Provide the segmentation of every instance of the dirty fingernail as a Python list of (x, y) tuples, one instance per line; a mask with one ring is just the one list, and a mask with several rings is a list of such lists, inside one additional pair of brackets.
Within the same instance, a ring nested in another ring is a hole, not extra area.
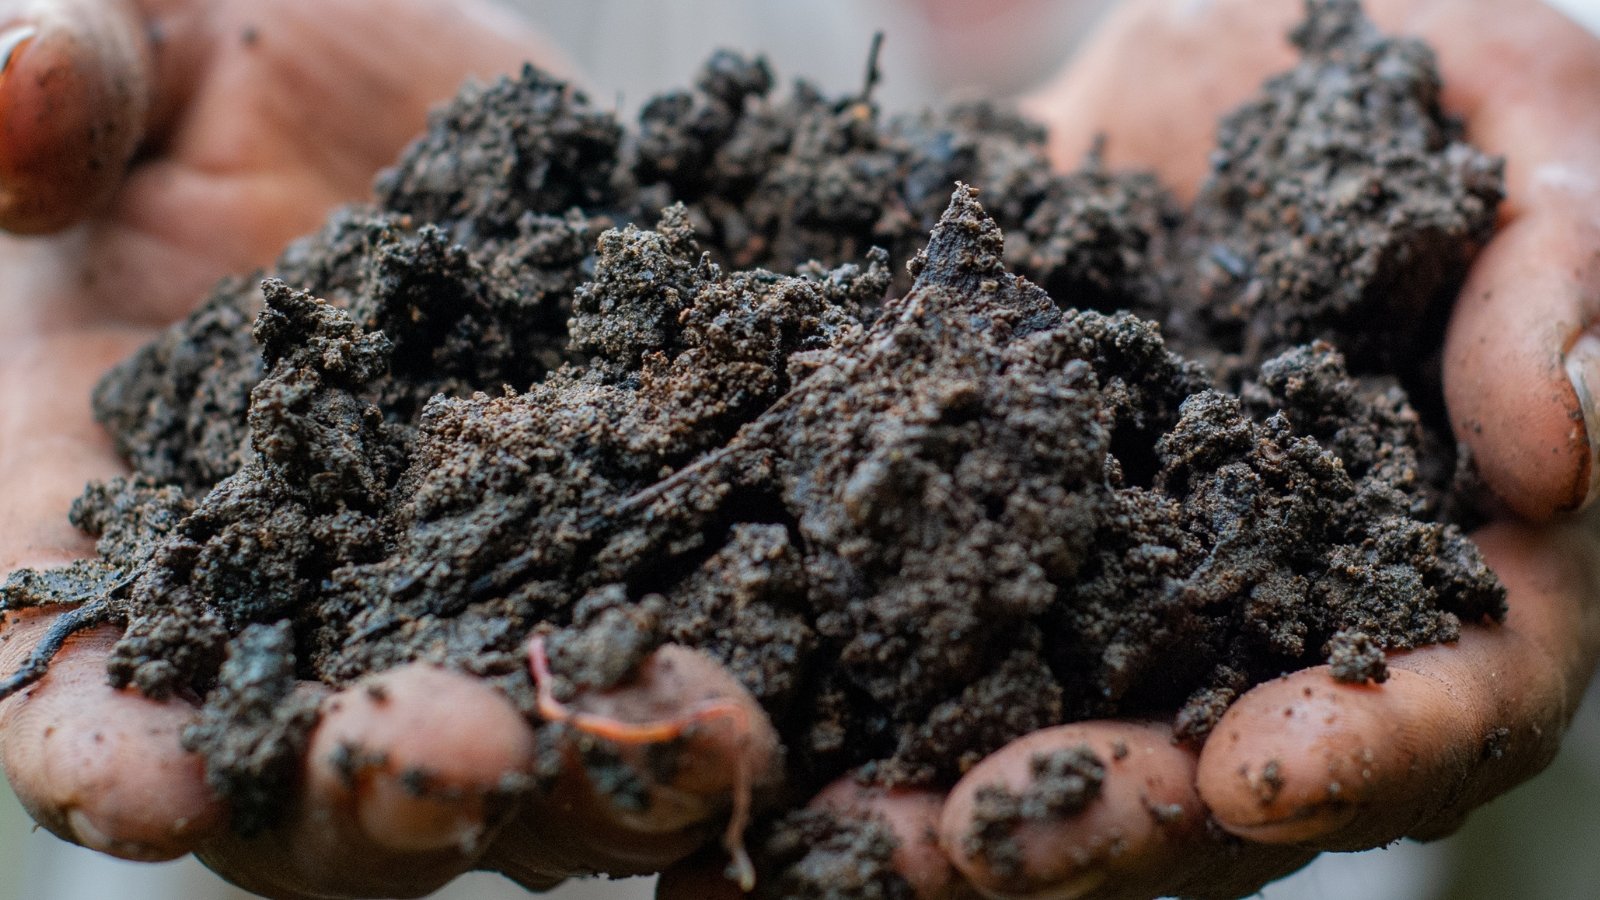
[(1600, 337), (1592, 331), (1585, 331), (1566, 353), (1565, 367), (1578, 401), (1587, 440), (1587, 462), (1586, 469), (1588, 481), (1584, 504), (1592, 502), (1600, 491), (1600, 406), (1596, 406), (1600, 399)]
[(10, 68), (12, 62), (23, 46), (37, 35), (37, 28), (29, 24), (17, 24), (0, 31), (0, 75), (4, 75)]

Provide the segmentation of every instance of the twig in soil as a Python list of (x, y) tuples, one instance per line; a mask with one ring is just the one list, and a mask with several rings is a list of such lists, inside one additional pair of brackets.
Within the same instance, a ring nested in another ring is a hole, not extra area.
[(872, 93), (881, 80), (880, 56), (885, 37), (884, 31), (878, 31), (874, 35), (869, 53), (863, 87), (858, 102), (865, 103), (870, 102)]
[[(640, 723), (628, 723), (610, 717), (573, 710), (554, 696), (554, 684), (543, 636), (535, 636), (529, 643), (530, 666), (537, 691), (537, 711), (548, 721), (565, 724), (583, 733), (622, 745), (646, 745), (663, 743), (679, 738), (694, 725), (721, 718), (730, 720), (742, 743), (748, 741), (751, 729), (747, 710), (731, 700), (708, 700), (690, 707), (685, 713), (674, 718)], [(744, 845), (744, 837), (751, 815), (753, 775), (747, 753), (739, 752), (734, 765), (733, 808), (723, 839), (724, 846), (731, 858), (731, 872), (743, 890), (747, 892), (755, 887), (755, 870)]]
[[(748, 448), (752, 439), (748, 427), (728, 443), (707, 453), (665, 478), (623, 499), (612, 508), (611, 515), (622, 516), (631, 514), (651, 505), (673, 490), (702, 476), (720, 463)], [(791, 388), (768, 407), (762, 417), (772, 417), (799, 403), (815, 377), (814, 373)], [(759, 419), (753, 427), (760, 428)]]
[(111, 608), (109, 596), (96, 601), (79, 606), (59, 616), (40, 639), (26, 660), (14, 674), (0, 682), (0, 702), (38, 681), (46, 674), (51, 663), (68, 638), (77, 633), (104, 622)]

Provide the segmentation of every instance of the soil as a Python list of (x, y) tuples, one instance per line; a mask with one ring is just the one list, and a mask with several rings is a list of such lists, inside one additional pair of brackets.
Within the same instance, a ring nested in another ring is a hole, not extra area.
[[(109, 666), (114, 684), (204, 697), (204, 719), (187, 734), (246, 830), (268, 826), (314, 713), (292, 693), (295, 677), (339, 685), (410, 660), (432, 660), (489, 678), (534, 716), (526, 640), (545, 633), (563, 694), (621, 683), (655, 646), (685, 643), (720, 659), (769, 712), (786, 746), (787, 782), (756, 826), (766, 889), (792, 896), (898, 896), (887, 832), (792, 807), (843, 772), (880, 783), (948, 786), (982, 756), (1032, 729), (1095, 716), (1174, 714), (1181, 739), (1201, 740), (1240, 691), (1287, 671), (1329, 661), (1340, 679), (1382, 681), (1384, 650), (1457, 639), (1462, 623), (1503, 616), (1504, 592), (1463, 530), (1474, 523), (1471, 467), (1450, 438), (1438, 389), (1438, 343), (1451, 296), (1495, 223), (1501, 164), (1470, 147), (1439, 106), (1440, 79), (1425, 45), (1378, 34), (1352, 1), (1323, 0), (1294, 34), (1303, 60), (1222, 122), (1212, 173), (1191, 209), (1181, 209), (1151, 176), (1110, 172), (1093, 157), (1071, 175), (1051, 172), (1039, 127), (983, 104), (883, 120), (869, 94), (831, 99), (802, 83), (778, 97), (764, 62), (718, 53), (692, 89), (656, 98), (629, 129), (537, 70), (462, 93), (378, 183), (375, 203), (343, 210), (264, 273), (228, 281), (194, 314), (105, 377), (95, 407), (136, 474), (89, 488), (71, 516), (101, 542), (99, 559), (10, 579), (3, 608), (82, 602), (70, 626), (112, 620), (128, 628)], [(992, 797), (983, 840), (1000, 860), (1015, 822), (1070, 814), (1095, 796), (1098, 760), (1044, 759), (1036, 792)]]

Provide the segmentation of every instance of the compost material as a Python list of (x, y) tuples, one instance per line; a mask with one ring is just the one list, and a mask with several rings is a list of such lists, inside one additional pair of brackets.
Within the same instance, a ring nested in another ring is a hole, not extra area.
[[(794, 896), (895, 896), (888, 834), (793, 806), (846, 771), (882, 784), (948, 786), (983, 755), (1037, 728), (1095, 716), (1174, 715), (1181, 739), (1200, 740), (1243, 689), (1284, 672), (1330, 660), (1340, 679), (1382, 681), (1384, 650), (1456, 639), (1463, 623), (1503, 615), (1503, 591), (1471, 541), (1471, 471), (1450, 438), (1436, 384), (1440, 328), (1469, 262), (1490, 236), (1501, 194), (1500, 164), (1462, 142), (1425, 45), (1378, 34), (1351, 1), (1324, 0), (1293, 35), (1303, 60), (1222, 121), (1209, 179), (1185, 211), (1150, 176), (1109, 172), (1095, 157), (1071, 175), (1051, 172), (1040, 128), (986, 104), (884, 120), (869, 95), (831, 98), (802, 83), (778, 97), (764, 62), (718, 53), (692, 89), (655, 98), (630, 128), (538, 71), (463, 92), (377, 184), (375, 203), (343, 210), (266, 272), (224, 283), (199, 310), (104, 378), (94, 402), (135, 474), (88, 488), (71, 517), (99, 540), (99, 557), (61, 570), (19, 572), (4, 587), (5, 608), (81, 602), (72, 625), (109, 620), (127, 626), (109, 667), (114, 684), (204, 697), (203, 720), (187, 734), (246, 831), (269, 825), (314, 713), (291, 699), (296, 678), (338, 685), (411, 660), (432, 660), (491, 679), (533, 716), (526, 642), (541, 633), (565, 692), (617, 685), (660, 644), (695, 646), (723, 662), (769, 713), (786, 747), (787, 788), (765, 799), (763, 885)], [(1077, 753), (1041, 761), (1039, 795), (987, 797), (996, 861), (1003, 861), (1010, 822), (1074, 813), (1096, 795), (1101, 764)]]

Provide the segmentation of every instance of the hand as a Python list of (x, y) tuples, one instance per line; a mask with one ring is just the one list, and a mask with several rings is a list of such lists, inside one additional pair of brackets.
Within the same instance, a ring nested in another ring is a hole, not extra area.
[[(974, 885), (989, 896), (1020, 898), (1234, 897), (1248, 894), (1326, 850), (1363, 850), (1407, 836), (1430, 838), (1450, 833), (1471, 810), (1540, 771), (1552, 756), (1594, 670), (1600, 642), (1600, 543), (1592, 523), (1533, 525), (1505, 521), (1475, 535), (1510, 592), (1506, 624), (1466, 629), (1460, 642), (1390, 655), (1391, 680), (1382, 686), (1345, 686), (1317, 666), (1256, 687), (1233, 705), (1199, 753), (1172, 744), (1165, 724), (1098, 722), (1072, 724), (1021, 738), (973, 768), (949, 795), (872, 792), (841, 781), (817, 801), (849, 815), (879, 817), (902, 839), (895, 863), (924, 900), (969, 896)], [(1440, 55), (1448, 106), (1465, 120), (1470, 141), (1508, 159), (1509, 194), (1499, 232), (1469, 275), (1448, 331), (1444, 376), (1452, 422), (1505, 507), (1529, 519), (1548, 520), (1583, 505), (1595, 490), (1600, 361), (1586, 329), (1600, 313), (1600, 108), (1600, 43), (1546, 6), (1510, 0), (1367, 0), (1382, 28), (1427, 37)], [(1032, 99), (1030, 112), (1052, 126), (1053, 155), (1062, 167), (1074, 166), (1101, 133), (1111, 165), (1156, 170), (1186, 198), (1197, 191), (1218, 117), (1294, 61), (1284, 36), (1303, 10), (1292, 0), (1129, 0), (1060, 80)], [(1018, 832), (1021, 865), (1007, 873), (962, 850), (981, 788), (998, 783), (1020, 793), (1029, 783), (1033, 756), (1085, 744), (1106, 762), (1108, 775), (1100, 797), (1085, 812), (1057, 824), (1029, 823)], [(667, 874), (660, 893), (669, 898), (722, 897), (707, 872), (685, 867)]]
[[(63, 516), (85, 481), (117, 474), (122, 468), (88, 410), (94, 379), (198, 299), (218, 276), (266, 264), (287, 240), (318, 225), (332, 205), (364, 196), (373, 173), (422, 128), (427, 108), (448, 97), (468, 74), (489, 77), (531, 58), (560, 67), (539, 39), (486, 3), (407, 0), (12, 0), (1, 2), (0, 125), (0, 226), (37, 233), (83, 222), (58, 236), (0, 239), (0, 491), (8, 504), (0, 522), (0, 571), (63, 564), (93, 550)], [(322, 700), (323, 715), (283, 825), (249, 841), (231, 835), (224, 808), (206, 787), (200, 762), (178, 744), (194, 708), (182, 698), (161, 704), (106, 685), (105, 663), (115, 632), (104, 628), (72, 638), (42, 682), (0, 705), (0, 758), (17, 794), (41, 824), (67, 840), (131, 859), (166, 859), (193, 852), (230, 880), (261, 894), (282, 898), (422, 895), (473, 867), (500, 869), (531, 888), (551, 885), (575, 870), (656, 870), (704, 841), (690, 806), (686, 823), (616, 823), (571, 773), (559, 774), (545, 807), (516, 809), (502, 795), (505, 776), (528, 777), (539, 765), (535, 736), (524, 717), (496, 691), (472, 678), (422, 666), (404, 667)], [(647, 679), (630, 694), (671, 710), (686, 694), (729, 693), (726, 677), (693, 659), (679, 664), (677, 679)], [(10, 674), (55, 616), (26, 612), (8, 618), (0, 635), (0, 672)], [(730, 791), (725, 767), (691, 788), (724, 800)], [(713, 728), (697, 738), (710, 764), (724, 763)], [(722, 805), (708, 801), (700, 817), (722, 816)], [(407, 775), (426, 772), (426, 791)], [(350, 746), (367, 760), (351, 766)]]

